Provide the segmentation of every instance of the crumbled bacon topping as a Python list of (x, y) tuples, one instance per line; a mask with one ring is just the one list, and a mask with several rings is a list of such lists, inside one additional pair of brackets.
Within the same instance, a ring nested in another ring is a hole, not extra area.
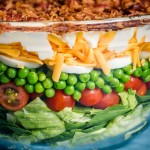
[(132, 16), (144, 14), (150, 14), (150, 0), (18, 0), (11, 0), (3, 1), (5, 0), (0, 0), (0, 20), (3, 21), (47, 21), (45, 20), (56, 21), (77, 20), (95, 20), (107, 18), (112, 18), (126, 16)]

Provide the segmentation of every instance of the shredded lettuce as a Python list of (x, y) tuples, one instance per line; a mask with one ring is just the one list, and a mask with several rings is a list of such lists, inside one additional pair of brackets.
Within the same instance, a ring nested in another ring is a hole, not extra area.
[(150, 111), (150, 95), (142, 96), (135, 95), (135, 91), (131, 90), (126, 91), (128, 92), (122, 92), (118, 94), (121, 98), (121, 104), (110, 107), (104, 110), (87, 107), (76, 106), (72, 109), (73, 108), (66, 108), (58, 112), (51, 111), (42, 100), (38, 98), (28, 104), (21, 110), (13, 113), (6, 110), (0, 107), (0, 132), (1, 130), (0, 138), (5, 136), (4, 131), (8, 132), (9, 131), (13, 138), (20, 142), (24, 143), (25, 142), (29, 144), (36, 142), (44, 142), (52, 144), (61, 144), (65, 143), (76, 144), (81, 144), (92, 143), (98, 141), (102, 141), (107, 138), (116, 136), (120, 134), (124, 133), (124, 138), (126, 139), (144, 127), (147, 122)]
[[(142, 105), (140, 105), (131, 113), (127, 115), (121, 115), (117, 117), (110, 122), (109, 123), (105, 128), (102, 128), (96, 131), (88, 133), (82, 132), (75, 132), (75, 134), (72, 140), (72, 143), (75, 144), (84, 144), (94, 142), (101, 140), (104, 140), (106, 138), (116, 136), (120, 134), (130, 130), (133, 129), (134, 131), (136, 130), (135, 127), (141, 124), (141, 128), (142, 126), (143, 128), (146, 123), (146, 119), (141, 116), (142, 112)], [(127, 134), (126, 132), (125, 136)]]
[(53, 137), (58, 135), (62, 133), (66, 130), (65, 127), (65, 125), (63, 121), (59, 119), (59, 117), (54, 112), (49, 109), (43, 101), (38, 98), (28, 104), (24, 109), (16, 112), (14, 114), (16, 118), (21, 124), (24, 128), (30, 130), (32, 134), (38, 138), (39, 139), (44, 139)]
[(131, 89), (129, 89), (126, 93), (126, 91), (118, 93), (118, 94), (121, 98), (122, 105), (127, 106), (131, 109), (134, 109), (138, 104), (135, 94), (136, 94), (136, 91)]

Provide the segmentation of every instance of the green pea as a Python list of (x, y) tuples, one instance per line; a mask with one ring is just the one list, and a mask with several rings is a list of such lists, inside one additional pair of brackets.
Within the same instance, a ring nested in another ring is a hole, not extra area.
[(124, 74), (122, 78), (119, 80), (124, 83), (125, 83), (129, 81), (130, 79), (130, 75)]
[(4, 64), (0, 62), (0, 72), (5, 72), (6, 71), (8, 67)]
[(26, 78), (27, 77), (29, 73), (29, 69), (25, 67), (20, 69), (19, 69), (17, 74), (19, 78)]
[(90, 74), (86, 73), (82, 73), (84, 74), (80, 74), (79, 77), (80, 81), (82, 82), (86, 82), (90, 80)]
[(45, 96), (49, 98), (50, 98), (54, 97), (55, 93), (55, 90), (52, 88), (48, 88), (50, 89), (46, 89), (45, 92)]
[(133, 75), (136, 77), (140, 77), (142, 74), (142, 69), (139, 67), (137, 67), (135, 71), (134, 69)]
[(74, 86), (70, 85), (69, 85), (65, 87), (64, 92), (66, 95), (72, 95), (74, 92)]
[(149, 64), (148, 61), (145, 60), (144, 63), (143, 62), (141, 66), (142, 70), (145, 70), (149, 68)]
[(26, 83), (28, 84), (25, 84), (25, 90), (29, 93), (33, 93), (34, 91), (34, 85), (30, 84)]
[(17, 73), (16, 69), (14, 68), (8, 68), (6, 72), (7, 76), (12, 79), (13, 78), (15, 78)]
[(53, 82), (51, 78), (47, 78), (43, 81), (42, 82), (42, 83), (45, 89), (46, 88), (47, 89), (52, 88), (53, 84)]
[(144, 70), (143, 71), (141, 76), (143, 79), (146, 78), (150, 73), (150, 69), (149, 68)]
[(65, 81), (61, 81), (61, 80), (57, 82), (54, 82), (54, 88), (60, 90), (64, 89), (66, 86), (66, 82)]
[(86, 83), (86, 87), (91, 90), (95, 89), (95, 82), (93, 81), (89, 81)]
[(104, 86), (105, 82), (103, 78), (99, 77), (98, 78), (95, 82), (95, 84), (98, 88), (102, 88)]
[(5, 74), (1, 74), (3, 75), (0, 75), (0, 82), (3, 83), (9, 83), (11, 81), (10, 78), (8, 78)]
[(42, 72), (38, 74), (38, 80), (40, 81), (44, 81), (46, 79), (46, 75)]
[(112, 91), (111, 87), (108, 85), (104, 85), (102, 89), (103, 92), (107, 94), (110, 94)]
[(127, 75), (132, 75), (134, 71), (135, 70), (131, 69), (127, 71), (126, 72)]
[(123, 92), (124, 90), (124, 84), (120, 82), (119, 84), (115, 89), (116, 92)]
[(77, 82), (75, 85), (75, 88), (79, 91), (81, 92), (82, 91), (86, 88), (86, 83), (81, 82)]
[(73, 94), (74, 95), (72, 95), (74, 100), (79, 101), (81, 97), (81, 92), (80, 92), (77, 90), (75, 90)]
[(110, 82), (110, 85), (113, 87), (117, 87), (119, 84), (119, 80), (117, 78), (113, 78)]
[(150, 80), (150, 75), (149, 75), (142, 80), (145, 82), (149, 82)]
[(93, 69), (90, 73), (90, 80), (92, 81), (96, 81), (97, 80), (99, 75), (98, 71), (94, 70)]
[(114, 77), (115, 77), (119, 79), (123, 77), (124, 71), (121, 69), (116, 69), (116, 71), (115, 69), (113, 73)]
[(26, 84), (26, 79), (17, 78), (16, 77), (14, 81), (17, 86), (22, 86)]
[(43, 93), (44, 92), (44, 88), (41, 82), (37, 82), (34, 86), (36, 94), (37, 93)]
[(126, 73), (127, 71), (132, 69), (132, 65), (130, 65), (132, 64), (128, 65), (122, 68)]
[(77, 82), (77, 78), (74, 74), (70, 74), (68, 77), (67, 82), (69, 85), (75, 85)]
[(113, 74), (111, 72), (107, 75), (103, 75), (103, 79), (107, 82), (110, 82), (113, 78)]
[(30, 71), (27, 77), (27, 79), (28, 83), (33, 84), (37, 83), (38, 79), (38, 77), (37, 73), (32, 71), (31, 73)]
[(61, 71), (60, 80), (67, 80), (68, 78), (68, 73), (62, 72)]

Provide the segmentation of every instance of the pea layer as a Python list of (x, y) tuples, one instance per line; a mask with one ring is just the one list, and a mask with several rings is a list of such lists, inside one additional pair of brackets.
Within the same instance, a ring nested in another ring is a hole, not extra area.
[(34, 93), (32, 92), (41, 93), (45, 93), (45, 96), (49, 98), (53, 97), (55, 94), (55, 90), (63, 90), (66, 95), (71, 95), (74, 99), (78, 101), (81, 97), (81, 92), (86, 88), (93, 90), (94, 88), (98, 88), (102, 90), (104, 93), (108, 94), (112, 92), (112, 90), (115, 90), (116, 92), (120, 92), (124, 91), (124, 83), (128, 82), (130, 79), (130, 75), (141, 78), (144, 82), (149, 82), (150, 80), (150, 63), (147, 59), (142, 63), (141, 67), (137, 67), (134, 71), (132, 64), (129, 65), (122, 68), (110, 70), (112, 71), (107, 75), (106, 75), (99, 69), (95, 69), (90, 72), (91, 73), (74, 74), (70, 74), (63, 72), (61, 74), (60, 78), (58, 82), (54, 82), (52, 79), (52, 71), (48, 70), (46, 66), (43, 66), (37, 69), (30, 69), (25, 67), (23, 68), (15, 68), (9, 67), (6, 65), (0, 62), (0, 83), (2, 84), (7, 83), (11, 81), (15, 83), (18, 86), (23, 86), (28, 93)]

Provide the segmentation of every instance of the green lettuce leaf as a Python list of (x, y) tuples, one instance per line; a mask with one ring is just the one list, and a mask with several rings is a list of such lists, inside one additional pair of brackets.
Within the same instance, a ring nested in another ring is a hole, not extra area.
[(84, 126), (87, 121), (88, 123), (91, 119), (91, 118), (90, 116), (86, 116), (85, 113), (81, 112), (74, 112), (72, 109), (72, 108), (67, 107), (65, 108), (57, 113), (57, 114), (61, 120), (62, 120), (66, 123), (65, 124), (67, 130), (71, 130), (80, 128)]
[(129, 108), (122, 105), (115, 105), (113, 106), (112, 106), (106, 109), (96, 113), (96, 115), (86, 124), (85, 128), (93, 127), (93, 126), (101, 124), (109, 121), (120, 115), (124, 114), (130, 111), (130, 110)]
[(150, 90), (148, 91), (147, 91), (146, 95), (142, 96), (140, 96), (136, 94), (136, 98), (139, 103), (149, 102), (148, 101), (150, 102)]
[(31, 133), (39, 139), (44, 139), (56, 136), (62, 133), (66, 130), (65, 127), (65, 125), (63, 121), (59, 119), (59, 117), (54, 112), (49, 109), (43, 101), (38, 98), (28, 104), (26, 107), (21, 110), (14, 113), (14, 114), (16, 118), (21, 124), (24, 128), (30, 130)]
[(131, 89), (129, 89), (126, 93), (126, 91), (118, 93), (118, 94), (121, 98), (121, 101), (123, 106), (127, 106), (131, 109), (134, 109), (137, 105), (138, 103), (135, 95), (136, 93), (136, 91)]
[[(146, 120), (142, 115), (142, 109), (143, 109), (142, 105), (140, 105), (133, 111), (127, 115), (121, 115), (117, 117), (111, 121), (110, 122), (105, 128), (102, 128), (93, 132), (88, 133), (82, 132), (75, 132), (75, 134), (72, 140), (72, 143), (75, 144), (81, 144), (92, 143), (98, 141), (103, 140), (109, 137), (113, 137), (119, 135), (119, 134), (127, 132), (126, 134), (125, 133), (125, 138), (129, 137), (131, 134), (136, 132), (145, 126), (146, 122)], [(138, 125), (138, 128), (134, 128), (137, 127)], [(133, 130), (131, 131), (128, 130)]]

